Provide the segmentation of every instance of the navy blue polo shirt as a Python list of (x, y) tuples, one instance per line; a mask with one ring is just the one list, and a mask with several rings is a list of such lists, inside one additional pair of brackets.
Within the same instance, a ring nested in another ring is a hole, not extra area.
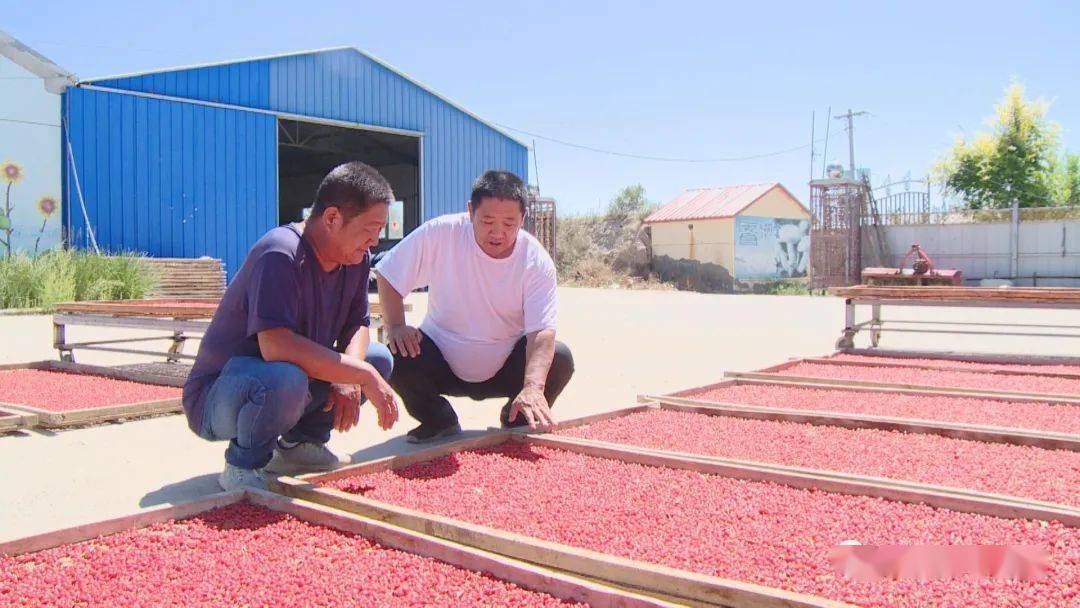
[(209, 388), (230, 358), (236, 356), (262, 357), (256, 334), (269, 329), (286, 328), (332, 350), (345, 330), (370, 324), (367, 287), (370, 269), (370, 254), (366, 255), (361, 263), (337, 268), (329, 272), (323, 271), (314, 253), (295, 225), (286, 225), (271, 230), (255, 243), (241, 268), (227, 288), (201, 343), (194, 365), (183, 389), (183, 405), (190, 429), (198, 433), (202, 423), (203, 400)]

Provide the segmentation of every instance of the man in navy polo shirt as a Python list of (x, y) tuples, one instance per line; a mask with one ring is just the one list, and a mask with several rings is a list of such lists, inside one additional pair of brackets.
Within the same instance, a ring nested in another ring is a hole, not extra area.
[(360, 404), (367, 398), (375, 405), (380, 426), (388, 430), (398, 418), (396, 398), (386, 380), (392, 372), (393, 357), (383, 344), (370, 342), (367, 286), (370, 268), (369, 248), (376, 244), (387, 220), (392, 191), (385, 179), (369, 165), (353, 161), (333, 169), (321, 182), (308, 220), (275, 228), (258, 240), (226, 291), (207, 330), (183, 392), (183, 405), (190, 429), (205, 440), (229, 440), (219, 484), (227, 491), (244, 487), (267, 488), (263, 470), (279, 473), (334, 469), (348, 462), (325, 447), (332, 429), (345, 432), (357, 424)]

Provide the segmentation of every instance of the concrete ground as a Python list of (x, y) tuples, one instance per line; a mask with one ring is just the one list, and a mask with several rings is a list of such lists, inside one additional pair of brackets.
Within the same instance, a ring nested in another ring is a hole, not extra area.
[[(560, 339), (571, 345), (576, 361), (576, 375), (554, 410), (560, 420), (631, 405), (641, 392), (664, 392), (719, 381), (724, 371), (754, 369), (795, 357), (831, 353), (843, 321), (842, 302), (828, 297), (749, 296), (709, 295), (664, 291), (637, 291), (560, 288)], [(139, 508), (179, 502), (217, 491), (216, 476), (223, 465), (224, 443), (209, 443), (192, 435), (180, 414), (156, 418), (59, 432), (35, 431), (0, 436), (0, 541), (131, 513)], [(1073, 339), (917, 336), (888, 334), (882, 346), (893, 347), (1080, 355)], [(48, 316), (0, 316), (0, 364), (55, 358)], [(414, 425), (404, 412), (397, 426), (386, 433), (377, 428), (372, 407), (362, 409), (360, 425), (345, 435), (335, 434), (330, 446), (360, 460), (408, 451), (402, 435)], [(1063, 311), (1016, 312), (934, 309), (922, 318), (1049, 324), (1063, 322), (1080, 323), (1076, 313)], [(453, 400), (465, 429), (481, 430), (497, 424), (500, 402)], [(93, 340), (122, 335), (126, 330), (78, 328), (69, 331), (69, 340)], [(78, 358), (86, 363), (115, 364), (140, 361), (138, 357), (88, 352)], [(410, 322), (418, 323), (427, 308), (424, 294), (412, 294)], [(896, 315), (911, 318), (912, 312), (901, 310)]]

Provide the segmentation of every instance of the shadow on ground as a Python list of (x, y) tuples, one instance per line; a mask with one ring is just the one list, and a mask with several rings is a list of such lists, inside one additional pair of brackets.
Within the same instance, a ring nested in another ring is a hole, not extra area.
[(139, 507), (149, 507), (166, 504), (175, 504), (222, 491), (217, 481), (218, 473), (211, 473), (202, 475), (181, 481), (170, 483), (148, 493), (139, 500)]

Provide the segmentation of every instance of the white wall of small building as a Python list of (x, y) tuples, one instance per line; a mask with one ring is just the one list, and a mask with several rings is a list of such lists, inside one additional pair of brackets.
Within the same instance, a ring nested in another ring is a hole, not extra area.
[[(12, 250), (33, 253), (36, 247), (39, 252), (58, 246), (61, 241), (61, 162), (60, 95), (45, 91), (43, 80), (4, 56), (0, 56), (0, 167), (12, 162), (20, 168), (21, 178), (17, 181), (7, 180), (0, 171), (0, 215), (10, 210)], [(46, 217), (39, 209), (39, 200), (48, 197), (56, 202), (55, 212)], [(0, 255), (6, 254), (0, 244)]]

